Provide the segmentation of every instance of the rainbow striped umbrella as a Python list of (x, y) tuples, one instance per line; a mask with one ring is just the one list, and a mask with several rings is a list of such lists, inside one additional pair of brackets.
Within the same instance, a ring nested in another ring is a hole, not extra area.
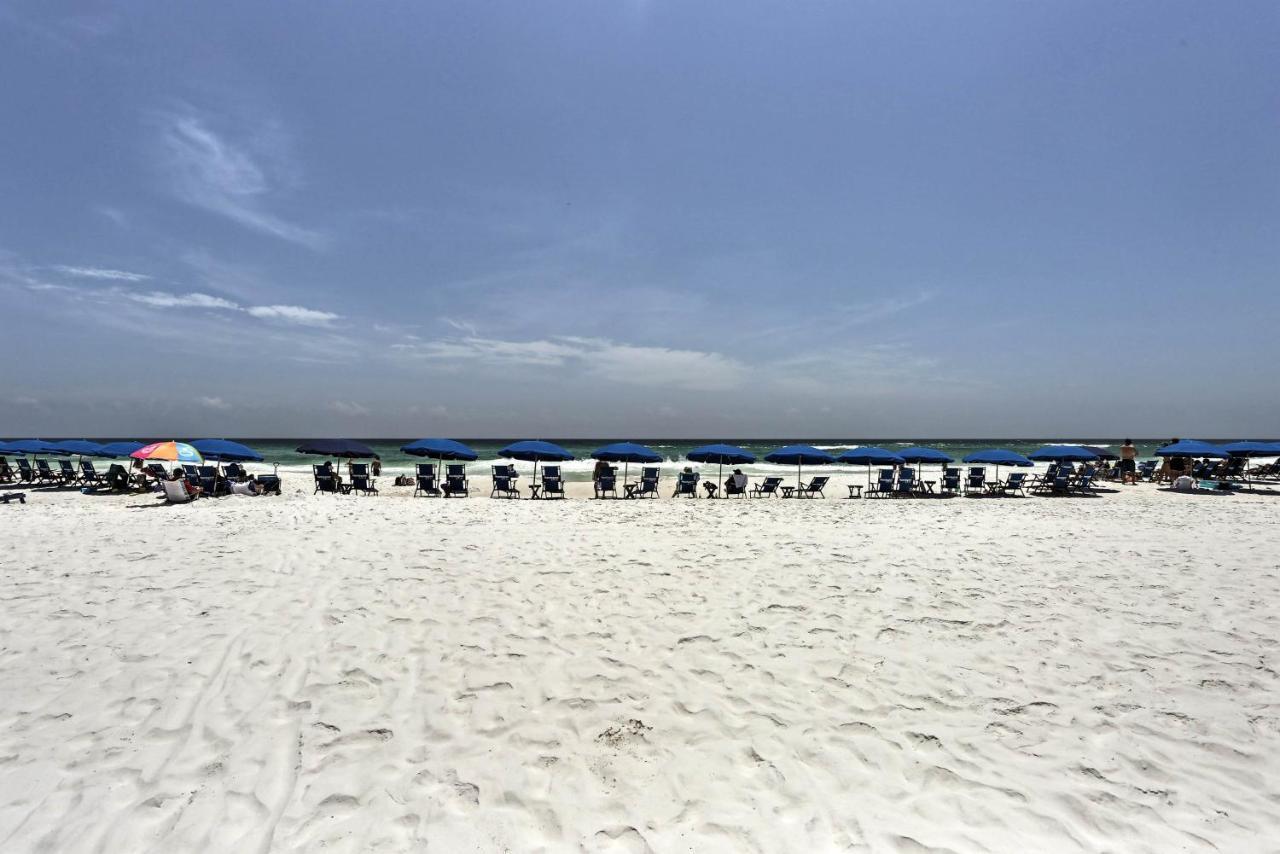
[(132, 458), (147, 460), (158, 460), (185, 463), (193, 463), (198, 464), (204, 462), (200, 452), (189, 444), (172, 441), (153, 443), (145, 446), (130, 454)]

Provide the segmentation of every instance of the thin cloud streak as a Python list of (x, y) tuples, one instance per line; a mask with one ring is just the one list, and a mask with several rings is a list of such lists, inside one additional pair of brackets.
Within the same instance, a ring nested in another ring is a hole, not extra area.
[(151, 276), (143, 274), (106, 268), (63, 265), (55, 265), (49, 269), (68, 275), (84, 278), (116, 281), (139, 282), (150, 280)]

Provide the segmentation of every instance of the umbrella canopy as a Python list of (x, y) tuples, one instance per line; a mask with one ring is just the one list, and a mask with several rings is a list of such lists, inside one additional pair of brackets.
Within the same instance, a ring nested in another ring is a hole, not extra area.
[(66, 440), (55, 443), (66, 453), (81, 456), (100, 456), (103, 445), (83, 439), (77, 440)]
[(328, 457), (359, 458), (367, 458), (378, 459), (379, 455), (366, 445), (352, 440), (344, 439), (313, 439), (305, 442), (294, 450), (299, 453)]
[(963, 462), (996, 465), (1008, 465), (1025, 467), (1034, 466), (1033, 462), (1023, 455), (1004, 449), (986, 449), (969, 454), (963, 458)]
[(185, 463), (202, 463), (203, 459), (199, 451), (189, 444), (172, 441), (153, 443), (140, 448), (129, 455), (136, 459), (147, 460), (149, 459)]
[(440, 438), (424, 438), (404, 446), (400, 450), (404, 453), (415, 456), (428, 457), (444, 460), (473, 461), (478, 459), (478, 453), (462, 443), (450, 439)]
[(11, 453), (30, 455), (65, 455), (69, 453), (56, 444), (37, 439), (27, 439), (9, 443), (7, 447)]
[(911, 447), (895, 452), (908, 463), (915, 463), (946, 464), (954, 461), (952, 457), (936, 449), (925, 447)]
[(1096, 446), (1081, 446), (1094, 453), (1099, 460), (1112, 461), (1120, 460), (1120, 455), (1107, 448)]
[(530, 462), (565, 461), (574, 460), (573, 455), (561, 446), (548, 442), (536, 440), (526, 440), (513, 443), (500, 450), (498, 456)]
[(1280, 443), (1272, 443), (1253, 441), (1241, 441), (1220, 446), (1221, 450), (1225, 451), (1232, 456), (1242, 456), (1246, 457), (1261, 456), (1280, 456)]
[(755, 455), (739, 447), (727, 444), (710, 444), (693, 449), (686, 454), (686, 458), (694, 462), (724, 465), (724, 464), (735, 465), (755, 463), (756, 459)]
[(837, 462), (868, 466), (883, 465), (899, 465), (904, 464), (909, 460), (905, 456), (874, 446), (861, 446), (844, 451), (835, 458)]
[(641, 463), (659, 463), (663, 461), (663, 457), (648, 447), (630, 442), (622, 442), (607, 445), (597, 449), (591, 454), (592, 458), (606, 462)]
[(1221, 447), (1213, 444), (1196, 440), (1182, 440), (1175, 443), (1161, 447), (1155, 451), (1155, 455), (1164, 457), (1175, 456), (1220, 458), (1225, 458), (1230, 454)]
[(143, 447), (144, 443), (133, 441), (119, 441), (101, 445), (99, 452), (99, 456), (110, 457), (127, 457), (132, 455), (132, 453)]
[(259, 452), (240, 443), (224, 439), (199, 439), (189, 443), (206, 459), (218, 461), (237, 462), (261, 462), (265, 459)]
[(1098, 460), (1098, 454), (1082, 446), (1076, 445), (1045, 445), (1028, 455), (1029, 460), (1040, 461), (1067, 462), (1090, 462)]
[(808, 464), (813, 465), (835, 463), (835, 458), (826, 452), (808, 445), (789, 445), (777, 449), (766, 455), (765, 461), (786, 465), (799, 465)]

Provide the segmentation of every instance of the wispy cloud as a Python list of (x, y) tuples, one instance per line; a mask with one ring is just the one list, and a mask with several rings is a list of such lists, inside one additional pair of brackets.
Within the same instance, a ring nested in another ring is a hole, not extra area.
[(327, 326), (333, 321), (339, 319), (339, 314), (290, 305), (267, 305), (265, 306), (250, 306), (244, 310), (252, 316), (265, 319), (281, 320), (286, 322), (309, 326)]
[(341, 415), (350, 416), (365, 416), (370, 414), (370, 410), (367, 407), (353, 401), (333, 400), (327, 404), (328, 409)]
[(164, 163), (174, 194), (188, 203), (223, 216), (258, 232), (313, 248), (319, 248), (325, 240), (319, 232), (291, 222), (266, 210), (266, 203), (288, 178), (292, 165), (280, 162), (286, 157), (278, 127), (262, 126), (245, 142), (237, 142), (213, 130), (210, 118), (191, 109), (165, 114), (161, 120), (161, 143)]
[(150, 276), (143, 274), (126, 271), (105, 268), (65, 265), (55, 265), (50, 269), (64, 274), (78, 277), (103, 280), (138, 282), (149, 280)]
[(232, 406), (222, 398), (216, 397), (204, 396), (197, 398), (197, 403), (203, 407), (215, 410), (229, 410)]
[(143, 292), (117, 291), (123, 296), (135, 302), (159, 308), (198, 308), (236, 310), (240, 308), (237, 304), (219, 297), (201, 293), (176, 294), (161, 291)]
[(474, 365), (544, 367), (569, 367), (605, 380), (638, 385), (667, 386), (700, 390), (737, 388), (746, 380), (748, 371), (745, 365), (723, 354), (702, 351), (624, 344), (605, 339), (559, 336), (547, 339), (515, 341), (469, 336), (424, 342), (404, 341), (392, 346), (399, 353), (453, 368), (465, 363)]

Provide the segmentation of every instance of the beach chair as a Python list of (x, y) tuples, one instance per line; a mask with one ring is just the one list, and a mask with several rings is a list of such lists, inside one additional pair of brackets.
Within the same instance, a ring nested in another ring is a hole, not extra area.
[(1092, 484), (1094, 477), (1087, 470), (1084, 474), (1080, 475), (1076, 478), (1075, 482), (1071, 484), (1071, 489), (1076, 492), (1082, 494), (1096, 494)]
[(12, 483), (17, 475), (11, 467), (7, 458), (0, 456), (0, 483)]
[(1016, 492), (1026, 497), (1025, 483), (1028, 475), (1024, 472), (1014, 472), (1009, 475), (1001, 486), (1001, 494), (1007, 496)]
[(21, 492), (7, 492), (5, 493), (0, 493), (0, 503), (7, 504), (15, 500), (24, 505), (26, 494)]
[(274, 474), (261, 474), (252, 479), (260, 486), (263, 495), (271, 494), (282, 495), (282, 483), (280, 477)]
[(794, 493), (794, 497), (801, 498), (813, 498), (816, 494), (825, 500), (825, 495), (823, 489), (829, 480), (829, 476), (814, 476), (807, 485), (798, 485)]
[(233, 462), (226, 465), (224, 471), (226, 478), (233, 481), (242, 482), (248, 479), (248, 473), (242, 464)]
[(432, 464), (419, 464), (416, 466), (414, 498), (420, 494), (431, 496), (438, 496), (442, 494), (436, 479), (436, 467)]
[(744, 475), (733, 475), (725, 482), (724, 493), (725, 496), (736, 496), (744, 498), (748, 497), (748, 478)]
[(353, 491), (357, 491), (366, 496), (378, 494), (375, 479), (367, 475), (352, 475), (351, 482), (343, 491), (348, 494)]
[(446, 476), (443, 491), (445, 497), (469, 497), (469, 483), (465, 471), (465, 464), (447, 464), (446, 469)]
[(87, 486), (95, 486), (103, 483), (103, 477), (96, 470), (92, 462), (85, 460), (81, 460), (80, 465), (81, 472), (77, 482)]
[(897, 486), (895, 492), (896, 497), (912, 497), (916, 489), (915, 470), (911, 468), (905, 467), (898, 471)]
[(985, 482), (986, 468), (980, 467), (969, 467), (965, 487), (966, 494), (975, 493), (981, 494), (985, 487)]
[(895, 494), (895, 469), (891, 468), (882, 468), (878, 470), (876, 483), (868, 488), (865, 493), (867, 497), (883, 498)]
[[(783, 479), (782, 477), (767, 477), (753, 488), (750, 493), (751, 497), (755, 498), (759, 498), (767, 496), (772, 496), (776, 497), (780, 496), (779, 488)], [(696, 483), (696, 474), (695, 476), (695, 485)]]
[(493, 465), (492, 470), (492, 479), (491, 498), (499, 496), (518, 499), (520, 497), (513, 470), (514, 466), (502, 465)]
[(190, 503), (201, 494), (201, 489), (190, 487), (184, 478), (161, 481), (165, 497), (167, 503), (171, 504)]
[(1157, 462), (1153, 460), (1140, 462), (1137, 468), (1137, 479), (1141, 480), (1152, 481), (1157, 466)]
[(368, 463), (349, 462), (348, 465), (348, 474), (353, 479), (356, 477), (370, 478), (370, 469)]
[(540, 497), (544, 499), (553, 498), (558, 498), (562, 499), (566, 497), (561, 472), (561, 467), (557, 465), (545, 465), (543, 469)]
[(686, 496), (690, 498), (697, 498), (698, 472), (689, 472), (681, 471), (678, 476), (676, 485), (672, 497)]
[(616, 474), (611, 471), (610, 474), (602, 475), (594, 480), (593, 486), (596, 499), (603, 498), (606, 494), (610, 493), (617, 499), (617, 491)]
[(642, 476), (638, 489), (633, 493), (631, 497), (644, 497), (659, 498), (659, 493), (660, 471), (660, 467), (645, 467), (642, 471)]
[(315, 489), (313, 493), (322, 493), (341, 494), (343, 490), (336, 475), (330, 472), (318, 472), (314, 474), (315, 482)]
[(25, 458), (17, 458), (15, 462), (18, 468), (17, 482), (34, 483), (36, 478), (35, 472), (32, 467), (29, 460)]
[(961, 470), (957, 468), (946, 467), (944, 470), (940, 488), (940, 492), (944, 494), (958, 494), (961, 490), (961, 483), (962, 479)]
[[(197, 466), (197, 479), (203, 497), (212, 497), (230, 494), (230, 487), (228, 481), (220, 475), (216, 466)], [(187, 470), (185, 465), (182, 470)]]
[(79, 479), (79, 475), (72, 463), (68, 460), (59, 460), (59, 476), (64, 484), (76, 483)]
[(53, 471), (49, 465), (48, 461), (43, 459), (35, 459), (36, 472), (35, 475), (37, 483), (46, 484), (61, 484), (62, 480), (61, 475)]

